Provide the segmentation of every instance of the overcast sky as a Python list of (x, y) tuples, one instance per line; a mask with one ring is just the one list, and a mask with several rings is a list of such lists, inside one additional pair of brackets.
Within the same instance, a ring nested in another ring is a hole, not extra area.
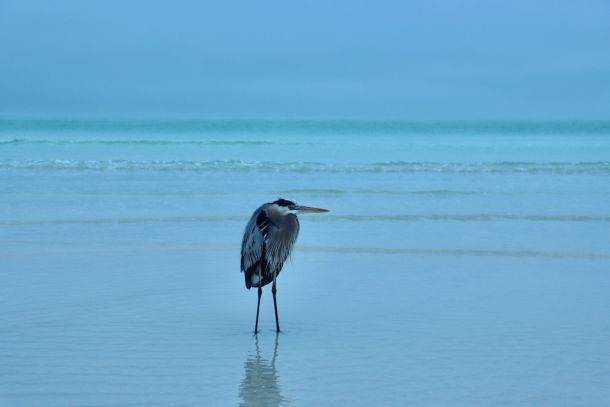
[(0, 0), (0, 116), (175, 116), (225, 118), (360, 118), (426, 120), (528, 119), (610, 119), (610, 2), (606, 0), (514, 0), (510, 1), (448, 0), (395, 1), (319, 0), (237, 1), (21, 0)]

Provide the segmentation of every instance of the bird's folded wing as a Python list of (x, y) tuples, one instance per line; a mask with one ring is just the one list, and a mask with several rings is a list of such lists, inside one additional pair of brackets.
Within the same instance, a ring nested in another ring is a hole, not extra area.
[(257, 211), (255, 211), (246, 227), (242, 243), (241, 256), (241, 270), (242, 272), (247, 270), (259, 261), (263, 255), (265, 247), (268, 229), (272, 223), (268, 217), (266, 211), (260, 207)]

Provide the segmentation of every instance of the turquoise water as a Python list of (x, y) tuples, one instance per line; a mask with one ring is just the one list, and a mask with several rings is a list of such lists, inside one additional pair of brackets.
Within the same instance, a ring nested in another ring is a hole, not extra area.
[[(374, 405), (602, 405), (609, 402), (610, 355), (606, 344), (610, 333), (610, 123), (465, 123), (217, 121), (4, 120), (0, 122), (0, 245), (1, 270), (0, 404), (21, 406), (70, 405)], [(304, 217), (296, 251), (279, 280), (280, 315), (286, 331), (276, 338), (269, 298), (263, 296), (262, 333), (257, 340), (251, 335), (257, 295), (245, 289), (239, 271), (239, 246), (244, 225), (254, 208), (279, 197), (333, 210), (329, 214)]]

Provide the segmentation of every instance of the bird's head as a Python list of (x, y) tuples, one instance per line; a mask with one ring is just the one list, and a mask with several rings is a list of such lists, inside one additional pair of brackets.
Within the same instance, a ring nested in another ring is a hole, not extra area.
[(270, 204), (276, 206), (278, 211), (283, 215), (291, 214), (316, 213), (320, 213), (329, 212), (329, 210), (318, 208), (299, 205), (294, 202), (284, 199), (280, 198)]

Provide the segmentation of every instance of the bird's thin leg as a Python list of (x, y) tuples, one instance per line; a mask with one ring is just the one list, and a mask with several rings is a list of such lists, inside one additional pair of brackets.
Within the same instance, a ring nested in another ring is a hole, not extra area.
[(262, 293), (262, 274), (260, 268), (259, 269), (259, 277), (258, 286), (259, 284), (258, 291), (258, 300), (256, 318), (255, 329), (254, 333), (257, 334), (258, 330), (258, 325), (259, 315), (260, 305)]
[(256, 317), (255, 329), (254, 333), (257, 334), (258, 330), (258, 326), (259, 314), (260, 305), (262, 293), (262, 289), (259, 285), (258, 292), (258, 301)]
[(273, 281), (272, 290), (274, 304), (275, 314), (276, 324), (276, 328), (277, 332), (280, 332), (278, 313), (277, 307), (276, 296), (277, 289), (276, 288), (276, 273), (274, 273), (274, 277)]

